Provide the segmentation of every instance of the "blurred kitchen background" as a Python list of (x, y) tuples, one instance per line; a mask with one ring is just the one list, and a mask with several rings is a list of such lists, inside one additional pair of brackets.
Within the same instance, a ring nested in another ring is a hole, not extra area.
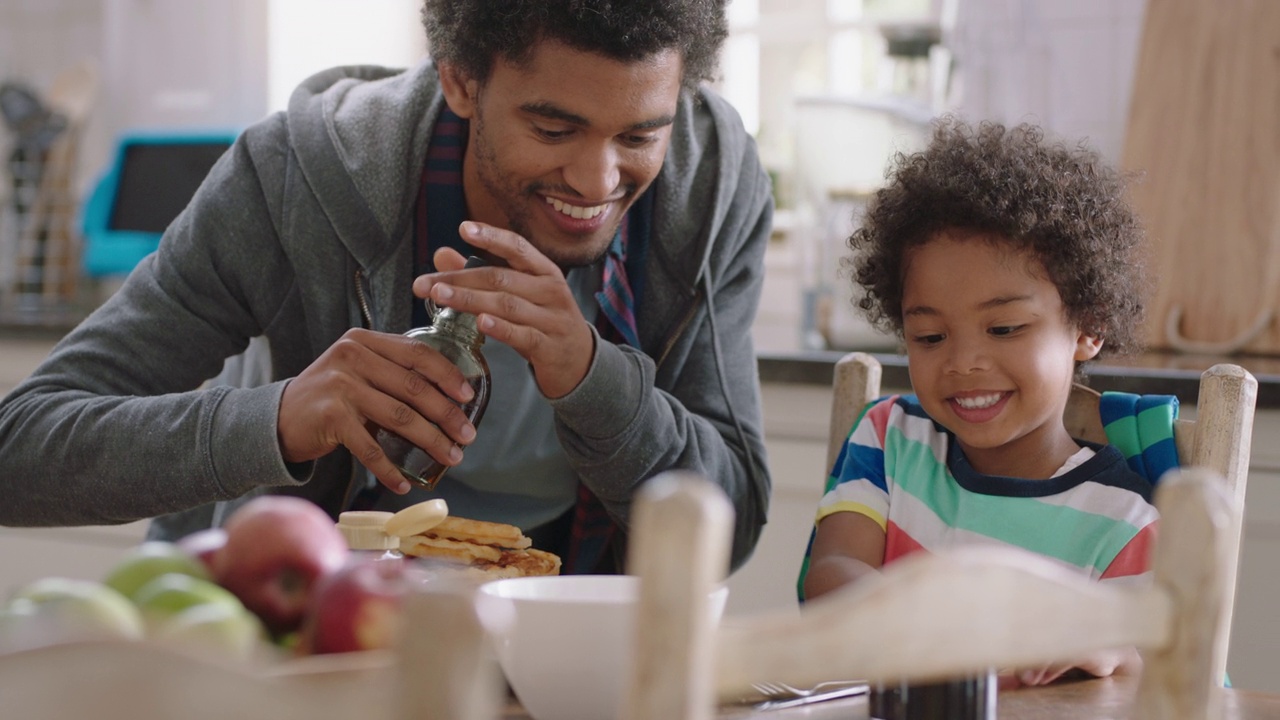
[[(292, 87), (312, 72), (343, 63), (413, 64), (427, 54), (416, 0), (5, 0), (0, 5), (0, 144), (6, 159), (0, 181), (0, 325), (69, 327), (109, 293), (168, 222), (161, 209), (103, 208), (93, 194), (140, 187), (180, 195), (191, 190), (223, 139), (285, 105)], [(1084, 138), (1112, 161), (1119, 161), (1143, 19), (1144, 0), (734, 0), (730, 5), (732, 37), (726, 46), (719, 89), (738, 107), (774, 178), (778, 212), (758, 341), (763, 352), (838, 347), (892, 348), (893, 342), (868, 329), (850, 308), (848, 279), (839, 275), (844, 241), (865, 199), (881, 181), (890, 154), (920, 146), (932, 117), (946, 109), (1007, 122), (1034, 121), (1070, 139)], [(187, 174), (176, 189), (138, 174)], [(174, 146), (204, 143), (204, 156), (174, 150)], [(143, 156), (156, 143), (176, 154)], [(183, 197), (165, 197), (162, 204), (176, 212)]]

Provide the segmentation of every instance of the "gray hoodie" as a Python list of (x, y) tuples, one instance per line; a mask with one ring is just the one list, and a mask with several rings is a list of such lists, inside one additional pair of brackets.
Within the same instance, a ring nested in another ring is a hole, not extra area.
[[(403, 332), (411, 323), (412, 214), (421, 165), (442, 100), (434, 68), (428, 63), (403, 72), (371, 67), (339, 68), (316, 75), (295, 91), (288, 109), (249, 128), (215, 166), (191, 203), (167, 230), (157, 252), (142, 261), (117, 293), (58, 344), (37, 371), (0, 404), (0, 525), (41, 526), (120, 523), (185, 511), (158, 524), (169, 535), (220, 522), (233, 503), (262, 492), (304, 495), (336, 516), (364, 473), (344, 449), (304, 465), (284, 463), (275, 433), (282, 389), (348, 329), (363, 325), (359, 294), (368, 300), (376, 331)], [(696, 470), (725, 489), (737, 510), (733, 557), (735, 567), (750, 555), (765, 519), (770, 488), (763, 447), (756, 363), (750, 329), (759, 299), (772, 207), (769, 181), (737, 114), (723, 100), (706, 91), (681, 98), (669, 151), (656, 184), (654, 219), (637, 322), (643, 352), (602, 342), (582, 385), (552, 403), (558, 436), (574, 469), (625, 529), (635, 486), (663, 469)], [(204, 385), (259, 335), (267, 338), (269, 377), (252, 387)]]

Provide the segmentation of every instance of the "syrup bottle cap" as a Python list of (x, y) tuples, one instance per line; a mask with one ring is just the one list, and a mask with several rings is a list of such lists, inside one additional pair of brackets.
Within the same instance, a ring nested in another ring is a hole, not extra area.
[(387, 521), (394, 515), (390, 512), (376, 511), (347, 511), (339, 515), (337, 527), (347, 541), (348, 547), (352, 550), (384, 550), (399, 549), (400, 537), (388, 534), (385, 529)]

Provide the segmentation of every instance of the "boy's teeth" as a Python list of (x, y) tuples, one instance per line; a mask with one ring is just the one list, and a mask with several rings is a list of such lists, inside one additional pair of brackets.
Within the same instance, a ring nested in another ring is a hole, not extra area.
[(600, 205), (585, 207), (571, 205), (554, 198), (546, 197), (547, 203), (552, 205), (555, 210), (576, 219), (590, 219), (595, 217), (602, 213), (607, 207), (607, 205)]
[(963, 408), (968, 409), (980, 409), (990, 407), (999, 401), (1001, 397), (1000, 392), (991, 394), (969, 397), (959, 397), (955, 398), (956, 402)]

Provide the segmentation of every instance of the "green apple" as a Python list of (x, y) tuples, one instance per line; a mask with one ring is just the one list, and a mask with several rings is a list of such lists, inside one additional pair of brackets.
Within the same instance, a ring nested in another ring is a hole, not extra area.
[(178, 573), (208, 581), (212, 577), (203, 562), (174, 543), (159, 541), (148, 541), (134, 548), (109, 571), (103, 582), (136, 602), (135, 596), (139, 589), (156, 577), (171, 573)]
[(140, 587), (134, 594), (133, 601), (140, 611), (149, 629), (155, 629), (167, 622), (174, 616), (193, 607), (207, 604), (220, 605), (237, 612), (246, 611), (239, 599), (229, 591), (210, 580), (176, 572), (159, 575)]
[(143, 637), (144, 625), (139, 610), (126, 598), (113, 588), (95, 581), (50, 576), (33, 582), (14, 592), (5, 607), (0, 625), (0, 645), (10, 650), (30, 648), (64, 642), (117, 639), (136, 640)]
[(153, 635), (158, 641), (238, 661), (251, 661), (266, 649), (266, 631), (260, 620), (241, 605), (234, 606), (221, 602), (205, 602), (188, 607), (170, 616), (155, 629)]

